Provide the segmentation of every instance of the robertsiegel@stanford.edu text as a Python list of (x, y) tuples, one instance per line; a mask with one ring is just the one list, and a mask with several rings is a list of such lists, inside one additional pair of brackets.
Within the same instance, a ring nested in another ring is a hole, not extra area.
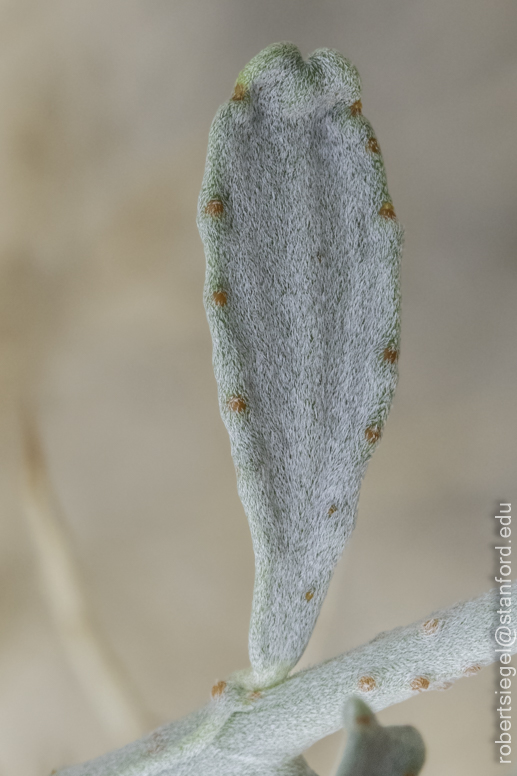
[(499, 763), (504, 764), (511, 764), (511, 690), (512, 678), (516, 673), (516, 668), (510, 665), (512, 656), (511, 649), (517, 638), (516, 630), (512, 626), (511, 560), (511, 503), (501, 503), (499, 507), (500, 514), (495, 516), (495, 520), (500, 520), (499, 535), (506, 542), (494, 548), (499, 552), (498, 566), (498, 574), (494, 579), (499, 585), (499, 608), (497, 612), (498, 618), (494, 635), (495, 641), (495, 650), (499, 663), (499, 689), (495, 691), (499, 696), (498, 718), (499, 738), (494, 743), (499, 746)]

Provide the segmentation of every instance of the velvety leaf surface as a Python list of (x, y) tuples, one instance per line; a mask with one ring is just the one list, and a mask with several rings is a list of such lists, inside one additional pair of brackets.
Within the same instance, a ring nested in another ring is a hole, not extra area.
[(229, 433), (240, 495), (249, 521), (256, 560), (256, 577), (248, 647), (257, 685), (266, 686), (283, 678), (299, 659), (310, 637), (336, 564), (354, 524), (360, 485), (369, 459), (381, 435), (396, 384), (399, 341), (399, 263), (402, 235), (387, 189), (383, 161), (371, 126), (361, 113), (359, 76), (354, 66), (333, 49), (319, 49), (305, 62), (294, 44), (274, 44), (263, 51), (240, 73), (232, 99), (218, 111), (211, 129), (206, 170), (199, 201), (198, 223), (207, 259), (205, 303), (214, 345), (213, 357), (221, 413)]

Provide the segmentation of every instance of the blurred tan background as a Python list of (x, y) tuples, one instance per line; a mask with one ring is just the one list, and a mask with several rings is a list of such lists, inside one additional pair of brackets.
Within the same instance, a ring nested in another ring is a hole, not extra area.
[[(392, 197), (407, 233), (403, 265), (403, 322), (399, 388), (382, 444), (369, 467), (360, 502), (358, 527), (339, 567), (302, 666), (345, 651), (391, 628), (493, 587), (493, 515), (499, 501), (516, 501), (516, 238), (517, 6), (509, 0), (189, 0), (0, 0), (0, 273), (0, 776), (46, 776), (52, 768), (93, 757), (125, 741), (107, 732), (70, 665), (46, 603), (34, 541), (20, 504), (20, 404), (37, 411), (46, 458), (70, 542), (97, 627), (133, 686), (145, 728), (181, 716), (206, 702), (213, 683), (247, 664), (247, 632), (253, 581), (253, 557), (247, 524), (237, 494), (227, 435), (219, 417), (208, 327), (201, 302), (205, 260), (195, 224), (197, 194), (203, 173), (209, 124), (243, 65), (269, 42), (292, 40), (306, 56), (321, 45), (337, 48), (357, 65), (363, 80), (363, 105), (382, 145)], [(490, 776), (511, 772), (494, 761), (494, 673), (492, 667), (442, 693), (424, 694), (380, 714), (383, 724), (410, 723), (419, 727), (429, 748), (424, 776)], [(331, 775), (345, 738), (338, 733), (309, 750), (307, 759), (320, 776)]]

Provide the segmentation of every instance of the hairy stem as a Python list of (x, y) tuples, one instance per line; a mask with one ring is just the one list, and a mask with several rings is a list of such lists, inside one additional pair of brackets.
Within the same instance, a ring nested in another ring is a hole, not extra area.
[[(254, 674), (250, 669), (232, 674), (226, 683), (219, 683), (216, 695), (207, 706), (191, 715), (168, 725), (118, 751), (81, 765), (59, 771), (60, 776), (189, 776), (208, 773), (212, 776), (240, 776), (244, 774), (277, 774), (306, 773), (306, 763), (299, 757), (310, 745), (343, 727), (343, 705), (350, 696), (364, 698), (375, 712), (422, 692), (446, 688), (458, 678), (473, 675), (496, 659), (494, 636), (497, 625), (498, 590), (492, 590), (476, 599), (458, 604), (411, 625), (380, 634), (369, 643), (317, 666), (297, 673), (272, 688), (255, 690), (249, 683)], [(517, 649), (515, 642), (508, 644), (508, 652), (514, 655)], [(513, 583), (512, 593), (517, 596), (517, 583)]]

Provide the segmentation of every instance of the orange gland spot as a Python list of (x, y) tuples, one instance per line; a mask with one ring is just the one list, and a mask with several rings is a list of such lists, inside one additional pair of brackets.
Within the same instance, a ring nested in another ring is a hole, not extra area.
[(474, 664), (474, 665), (467, 667), (463, 672), (464, 676), (471, 676), (476, 674), (480, 671), (482, 670), (482, 666), (479, 664)]
[(361, 115), (362, 111), (362, 104), (361, 100), (357, 100), (357, 101), (353, 103), (350, 107), (350, 111), (352, 117), (353, 116)]
[(221, 290), (213, 293), (212, 297), (213, 301), (217, 306), (221, 306), (222, 307), (226, 305), (227, 301), (227, 293)]
[(226, 682), (224, 681), (220, 681), (214, 685), (211, 690), (211, 696), (214, 697), (220, 696), (223, 692), (226, 686)]
[(369, 725), (371, 721), (371, 717), (367, 715), (361, 715), (355, 718), (355, 720), (356, 724), (361, 725)]
[(247, 406), (244, 400), (241, 396), (232, 396), (228, 401), (228, 407), (232, 412), (241, 413), (246, 410)]
[(422, 691), (427, 690), (430, 684), (429, 680), (426, 677), (420, 676), (414, 678), (411, 682), (411, 689), (418, 691)]
[(431, 619), (424, 622), (421, 627), (424, 634), (426, 635), (430, 635), (434, 634), (438, 630), (440, 623), (438, 619)]
[(392, 220), (396, 220), (396, 216), (393, 204), (390, 202), (385, 202), (381, 207), (378, 212), (379, 215), (385, 218), (391, 219)]
[(337, 511), (337, 507), (335, 505), (331, 505), (331, 506), (328, 511), (328, 516), (330, 516), (336, 512)]
[(377, 426), (370, 426), (365, 431), (365, 437), (368, 442), (373, 443), (377, 442), (381, 436), (381, 429)]
[(309, 601), (313, 598), (314, 594), (312, 591), (308, 591), (305, 595), (305, 599), (308, 601)]
[(221, 200), (215, 199), (211, 199), (207, 204), (205, 208), (205, 213), (213, 217), (218, 217), (222, 215), (224, 211), (224, 206)]
[(358, 681), (358, 687), (360, 691), (365, 692), (370, 692), (375, 689), (376, 685), (375, 679), (371, 676), (366, 675), (361, 677)]
[(243, 84), (237, 83), (234, 88), (231, 99), (233, 101), (241, 101), (245, 98), (246, 94), (246, 89)]
[(399, 352), (393, 348), (387, 347), (383, 352), (383, 359), (388, 362), (393, 364), (397, 362), (399, 356)]
[(372, 153), (380, 153), (380, 148), (377, 140), (375, 137), (371, 137), (368, 141), (366, 145), (367, 150)]

